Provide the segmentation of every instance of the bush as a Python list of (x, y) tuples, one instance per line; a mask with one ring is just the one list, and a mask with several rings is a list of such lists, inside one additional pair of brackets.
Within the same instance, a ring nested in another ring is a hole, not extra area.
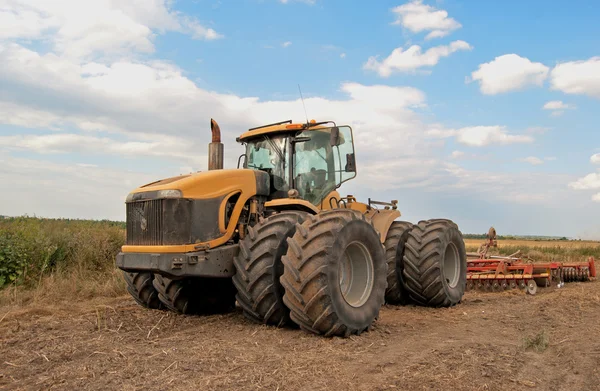
[(113, 270), (115, 257), (125, 240), (125, 226), (122, 222), (57, 219), (43, 219), (26, 217), (0, 219), (0, 288), (10, 284), (32, 286), (44, 276), (55, 272), (88, 271), (101, 273)]

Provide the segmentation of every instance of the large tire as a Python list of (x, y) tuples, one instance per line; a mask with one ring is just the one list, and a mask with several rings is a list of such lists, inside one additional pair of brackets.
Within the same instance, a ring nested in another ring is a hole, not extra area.
[(157, 274), (153, 282), (154, 286), (158, 292), (158, 297), (165, 307), (172, 311), (182, 314), (213, 314), (226, 312), (233, 309), (235, 305), (235, 288), (229, 278), (189, 278), (174, 280), (168, 278)]
[(449, 220), (439, 219), (425, 221), (420, 221), (410, 232), (406, 244), (404, 259), (404, 271), (405, 285), (413, 301), (420, 305), (436, 307), (448, 307), (460, 303), (466, 287), (466, 274), (467, 268), (465, 247), (462, 235), (456, 224)]
[(133, 272), (123, 272), (124, 279), (127, 285), (127, 290), (137, 303), (146, 308), (155, 309), (162, 309), (162, 304), (158, 297), (158, 293), (154, 287), (153, 284), (154, 275), (149, 272), (141, 272), (137, 273)]
[(294, 236), (288, 240), (289, 246), (287, 253), (282, 259), (284, 270), (281, 282), (285, 289), (284, 302), (289, 309), (291, 319), (306, 331), (327, 336), (347, 336), (360, 333), (368, 329), (377, 317), (384, 300), (386, 285), (386, 264), (383, 248), (378, 233), (362, 214), (348, 209), (337, 209), (314, 215), (309, 215), (303, 225), (298, 225)]
[(384, 245), (387, 264), (387, 287), (385, 295), (386, 302), (392, 304), (406, 304), (409, 300), (409, 296), (406, 290), (403, 276), (405, 244), (408, 238), (409, 233), (413, 226), (410, 222), (394, 221), (388, 231)]
[(249, 227), (247, 236), (239, 243), (240, 249), (238, 256), (234, 260), (236, 272), (233, 278), (233, 282), (237, 289), (236, 299), (243, 310), (244, 315), (251, 320), (280, 327), (289, 323), (289, 310), (283, 303), (283, 288), (280, 282), (280, 278), (283, 273), (283, 265), (280, 258), (287, 252), (288, 246), (287, 239), (295, 233), (297, 223), (302, 223), (308, 213), (302, 212), (289, 211), (276, 214), (262, 220), (253, 227)]

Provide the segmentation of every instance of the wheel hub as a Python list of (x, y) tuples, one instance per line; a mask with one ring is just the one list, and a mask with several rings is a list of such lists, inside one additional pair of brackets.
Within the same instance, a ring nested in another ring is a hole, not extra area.
[(363, 243), (355, 241), (349, 244), (345, 249), (339, 264), (339, 284), (342, 295), (345, 301), (350, 305), (354, 307), (360, 307), (367, 301), (370, 296), (373, 289), (374, 273), (373, 261), (371, 255)]

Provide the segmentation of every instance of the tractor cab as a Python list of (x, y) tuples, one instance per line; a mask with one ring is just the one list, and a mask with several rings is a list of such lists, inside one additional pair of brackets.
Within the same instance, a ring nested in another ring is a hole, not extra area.
[(246, 153), (240, 157), (244, 159), (243, 167), (267, 172), (271, 180), (271, 199), (297, 197), (305, 200), (316, 206), (322, 202), (327, 195), (339, 187), (342, 183), (356, 177), (356, 170), (352, 130), (347, 126), (336, 126), (333, 122), (317, 123), (314, 120), (306, 124), (293, 124), (289, 121), (252, 129), (240, 136), (237, 140), (245, 145)]

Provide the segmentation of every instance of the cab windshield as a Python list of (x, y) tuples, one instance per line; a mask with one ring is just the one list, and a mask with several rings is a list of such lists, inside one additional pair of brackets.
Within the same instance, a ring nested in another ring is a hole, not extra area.
[(288, 159), (287, 155), (289, 152), (289, 142), (288, 137), (284, 136), (271, 137), (263, 136), (265, 137), (250, 141), (246, 147), (246, 154), (247, 158), (246, 167), (264, 171), (270, 174), (271, 178), (271, 185), (276, 192), (282, 192), (282, 195), (275, 194), (275, 196), (286, 197), (289, 189), (289, 169), (287, 163)]
[(315, 205), (319, 204), (329, 193), (337, 188), (344, 182), (355, 177), (354, 152), (351, 129), (347, 127), (339, 127), (339, 138), (336, 145), (331, 145), (331, 128), (314, 130), (306, 130), (295, 136), (299, 140), (306, 140), (295, 144), (293, 169), (294, 185), (301, 197)]

